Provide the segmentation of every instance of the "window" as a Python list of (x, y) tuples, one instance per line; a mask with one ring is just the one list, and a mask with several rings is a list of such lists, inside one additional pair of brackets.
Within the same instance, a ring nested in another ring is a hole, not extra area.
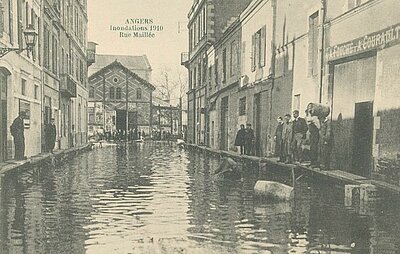
[(95, 90), (93, 86), (92, 85), (89, 89), (89, 98), (94, 98)]
[(319, 16), (318, 11), (309, 17), (309, 27), (308, 40), (309, 44), (308, 51), (308, 72), (309, 76), (314, 76), (318, 74), (318, 65), (317, 67), (318, 59), (318, 30)]
[(196, 68), (194, 68), (193, 73), (193, 88), (196, 88), (197, 76)]
[(53, 73), (57, 75), (58, 73), (58, 43), (55, 37), (56, 36), (52, 36), (52, 69)]
[(219, 80), (218, 71), (219, 59), (217, 58), (216, 57), (215, 62), (214, 74), (215, 80), (215, 86), (218, 86)]
[(137, 88), (136, 93), (137, 100), (138, 99), (142, 99), (142, 92), (141, 88)]
[(222, 82), (225, 82), (226, 80), (226, 66), (227, 62), (226, 64), (227, 61), (226, 48), (223, 50), (222, 57), (222, 65), (223, 63), (222, 70)]
[(16, 0), (17, 4), (17, 24), (18, 44), (20, 49), (22, 50), (24, 46), (23, 41), (23, 9), (22, 2), (18, 0)]
[(348, 10), (350, 10), (360, 5), (361, 4), (361, 0), (348, 0)]
[(38, 99), (39, 93), (39, 87), (40, 86), (36, 85), (34, 87), (34, 99)]
[(300, 94), (296, 94), (294, 97), (294, 103), (293, 101), (294, 110), (299, 110), (300, 108)]
[(49, 63), (50, 45), (50, 34), (47, 25), (44, 25), (44, 52), (43, 63), (45, 68), (48, 69), (49, 69)]
[(117, 89), (116, 87), (116, 99), (121, 99), (122, 98), (121, 89), (119, 86)]
[(211, 65), (208, 69), (208, 76), (209, 90), (212, 91), (212, 67)]
[(247, 115), (246, 114), (246, 97), (243, 97), (239, 99), (239, 116)]
[(235, 73), (238, 63), (238, 46), (235, 40), (231, 43), (230, 56), (230, 74), (232, 77)]
[(21, 94), (25, 96), (26, 96), (26, 85), (27, 81), (24, 79), (22, 79), (21, 82)]
[(252, 37), (252, 71), (254, 71), (258, 68), (264, 67), (266, 63), (266, 28), (264, 25), (262, 28), (255, 33)]
[(115, 88), (114, 87), (110, 87), (109, 91), (110, 99), (115, 99)]

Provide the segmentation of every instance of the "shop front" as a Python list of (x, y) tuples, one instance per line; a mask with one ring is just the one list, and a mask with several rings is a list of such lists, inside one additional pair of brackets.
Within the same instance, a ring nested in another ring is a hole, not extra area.
[(398, 132), (392, 124), (398, 124), (400, 105), (398, 101), (400, 89), (399, 84), (400, 79), (398, 59), (400, 55), (400, 23), (350, 41), (327, 48), (326, 55), (328, 62), (329, 72), (328, 99), (331, 104), (331, 112), (334, 139), (333, 156), (332, 160), (334, 167), (343, 170), (367, 177), (376, 176), (382, 165), (379, 161), (396, 159), (400, 151), (400, 143)]

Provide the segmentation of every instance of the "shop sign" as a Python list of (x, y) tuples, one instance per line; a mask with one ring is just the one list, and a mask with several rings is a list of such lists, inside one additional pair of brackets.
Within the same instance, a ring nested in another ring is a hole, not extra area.
[(30, 102), (20, 99), (19, 102), (19, 112), (21, 112), (25, 111), (25, 115), (26, 113), (24, 120), (24, 128), (29, 128), (30, 126)]
[(337, 59), (353, 55), (375, 49), (382, 49), (391, 46), (400, 42), (400, 23), (395, 25), (394, 25), (387, 28), (353, 40), (327, 48), (326, 53), (328, 61)]

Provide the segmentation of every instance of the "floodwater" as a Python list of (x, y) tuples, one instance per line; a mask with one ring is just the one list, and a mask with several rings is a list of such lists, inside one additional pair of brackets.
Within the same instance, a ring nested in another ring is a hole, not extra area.
[(296, 183), (293, 202), (279, 203), (254, 198), (253, 188), (257, 179), (274, 180), (290, 183), (291, 176), (279, 170), (269, 169), (265, 172), (255, 165), (245, 165), (242, 179), (223, 179), (215, 177), (213, 173), (219, 165), (219, 160), (194, 151), (186, 151), (168, 143), (155, 142), (133, 145), (126, 147), (109, 146), (79, 155), (59, 167), (44, 166), (7, 174), (1, 177), (0, 214), (0, 254), (17, 253), (71, 254), (80, 253), (191, 253), (347, 253), (400, 253), (400, 207), (398, 199), (386, 196), (381, 200), (345, 207), (344, 188), (325, 181), (305, 176), (299, 178)]

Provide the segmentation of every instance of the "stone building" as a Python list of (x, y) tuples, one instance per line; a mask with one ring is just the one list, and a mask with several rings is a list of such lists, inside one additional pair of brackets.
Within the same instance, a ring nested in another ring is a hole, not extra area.
[[(155, 89), (155, 87), (147, 81), (141, 78), (135, 73), (116, 60), (92, 74), (89, 78), (90, 89), (89, 90), (89, 131), (93, 134), (102, 129), (107, 132), (120, 130), (125, 131), (128, 126), (128, 130), (137, 129), (146, 133), (150, 132), (152, 123), (151, 119), (152, 115), (152, 94)], [(128, 118), (128, 124), (126, 121)]]
[(232, 17), (237, 17), (248, 4), (251, 0), (234, 0), (227, 2), (219, 0), (194, 0), (193, 4), (188, 15), (189, 21), (188, 25), (189, 31), (189, 52), (183, 54), (182, 63), (189, 71), (188, 111), (188, 125), (187, 140), (192, 143), (203, 144), (207, 143), (207, 132), (206, 107), (207, 89), (206, 87), (208, 66), (207, 51), (222, 35), (223, 29), (225, 28)]
[[(398, 185), (400, 179), (398, 155), (399, 154), (398, 115), (399, 45), (400, 38), (399, 17), (395, 12), (399, 8), (400, 2), (393, 0), (335, 0), (296, 2), (288, 0), (253, 0), (240, 14), (237, 20), (231, 20), (221, 32), (219, 37), (206, 46), (207, 66), (192, 64), (194, 53), (190, 53), (184, 64), (189, 67), (191, 84), (188, 94), (189, 104), (188, 118), (189, 140), (199, 144), (205, 139), (204, 143), (214, 148), (235, 151), (233, 144), (236, 131), (240, 124), (251, 123), (255, 131), (257, 156), (271, 156), (274, 144), (273, 138), (277, 118), (298, 109), (302, 117), (308, 103), (320, 103), (330, 107), (334, 138), (332, 158), (332, 167), (365, 176), (385, 180)], [(205, 82), (209, 86), (203, 86), (203, 79), (198, 73), (206, 70)], [(190, 50), (195, 53), (192, 40), (189, 40)], [(232, 52), (240, 52), (238, 58), (232, 57)], [(201, 128), (207, 131), (203, 138)], [(236, 41), (240, 42), (236, 51)], [(197, 134), (197, 139), (192, 138)], [(204, 121), (206, 126), (202, 127)]]
[[(9, 132), (9, 127), (19, 111), (23, 110), (27, 112), (29, 116), (25, 121), (25, 129), (26, 155), (29, 157), (45, 151), (44, 127), (53, 117), (56, 121), (57, 137), (56, 149), (64, 149), (69, 147), (82, 145), (86, 143), (87, 124), (87, 67), (90, 62), (86, 57), (87, 29), (86, 0), (47, 0), (41, 1), (29, 0), (9, 1), (1, 1), (0, 44), (2, 48), (20, 48), (22, 51), (13, 51), (0, 58), (1, 73), (0, 73), (2, 93), (1, 126), (1, 161), (13, 158), (13, 140)], [(24, 31), (31, 26), (38, 34), (35, 47), (32, 52), (27, 51), (23, 36)]]
[(26, 46), (23, 33), (26, 28), (32, 24), (34, 29), (38, 32), (38, 27), (42, 24), (41, 7), (36, 1), (2, 1), (0, 4), (1, 13), (0, 32), (0, 47), (5, 48), (20, 49), (0, 56), (0, 89), (1, 93), (0, 122), (0, 162), (13, 158), (14, 154), (14, 150), (13, 139), (10, 133), (10, 126), (21, 110), (27, 112), (28, 117), (25, 121), (25, 154), (27, 157), (41, 153), (41, 129), (42, 71), (42, 60), (37, 42), (32, 54), (28, 51), (24, 50)]

